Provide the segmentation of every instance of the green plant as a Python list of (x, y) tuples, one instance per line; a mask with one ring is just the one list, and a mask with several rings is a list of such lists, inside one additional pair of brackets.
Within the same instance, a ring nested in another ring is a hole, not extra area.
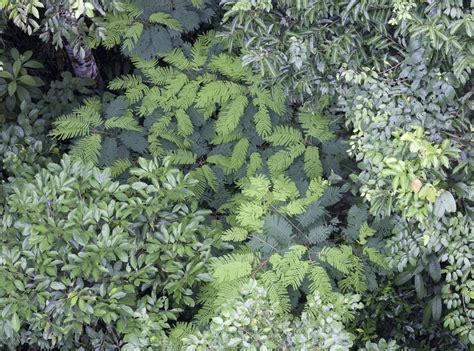
[(25, 173), (33, 174), (39, 171), (40, 167), (45, 165), (49, 162), (49, 158), (59, 153), (59, 149), (51, 149), (51, 141), (47, 138), (47, 134), (51, 127), (51, 123), (54, 118), (69, 111), (80, 103), (82, 96), (93, 92), (88, 88), (95, 83), (91, 80), (74, 77), (68, 72), (63, 72), (61, 80), (49, 82), (49, 90), (43, 94), (39, 100), (35, 102), (22, 101), (16, 111), (11, 111), (5, 118), (1, 126), (0, 143), (0, 162), (2, 162), (2, 180)]
[(204, 223), (208, 211), (198, 210), (192, 190), (197, 182), (179, 171), (153, 161), (138, 160), (139, 166), (129, 171), (133, 175), (128, 184), (120, 184), (111, 179), (109, 170), (100, 170), (92, 165), (74, 162), (66, 155), (59, 164), (51, 163), (36, 175), (14, 178), (7, 186), (9, 193), (2, 214), (2, 250), (0, 256), (0, 277), (3, 283), (0, 289), (2, 316), (0, 320), (0, 333), (11, 348), (26, 343), (31, 347), (51, 348), (60, 346), (67, 349), (97, 345), (113, 349), (134, 350), (138, 348), (159, 347), (164, 330), (169, 327), (168, 321), (176, 319), (182, 310), (195, 304), (195, 290), (204, 282), (209, 280), (208, 265), (212, 247), (218, 245), (218, 233), (215, 227)]
[(175, 349), (181, 349), (189, 351), (196, 350), (302, 350), (318, 349), (323, 350), (349, 350), (352, 345), (353, 336), (344, 328), (345, 316), (346, 311), (354, 311), (362, 307), (357, 296), (352, 296), (339, 299), (335, 305), (323, 303), (317, 292), (309, 297), (303, 312), (300, 317), (280, 314), (278, 306), (273, 303), (267, 291), (254, 280), (250, 280), (238, 291), (236, 295), (218, 308), (210, 323), (204, 330), (200, 331), (189, 325), (180, 325), (171, 333), (171, 340), (175, 340)]
[[(133, 61), (141, 74), (121, 77), (109, 83), (112, 89), (124, 91), (124, 96), (114, 100), (106, 110), (105, 119), (126, 114), (142, 125), (146, 134), (128, 134), (128, 140), (117, 140), (106, 145), (94, 141), (101, 139), (102, 130), (95, 127), (105, 123), (100, 107), (97, 103), (92, 114), (90, 105), (77, 110), (74, 116), (64, 116), (57, 123), (52, 135), (62, 139), (87, 135), (88, 140), (82, 139), (72, 149), (74, 153), (79, 147), (89, 150), (87, 154), (94, 154), (113, 162), (121, 160), (118, 148), (122, 145), (140, 154), (150, 154), (156, 157), (170, 156), (171, 163), (194, 166), (194, 173), (214, 190), (220, 189), (246, 175), (253, 175), (259, 168), (276, 176), (285, 172), (297, 175), (303, 163), (308, 178), (318, 176), (322, 170), (319, 151), (316, 145), (319, 140), (328, 140), (334, 135), (329, 128), (327, 119), (322, 116), (318, 110), (300, 110), (296, 119), (287, 114), (283, 91), (278, 85), (270, 89), (260, 87), (258, 78), (248, 67), (242, 67), (238, 58), (221, 52), (211, 32), (197, 41), (189, 55), (178, 49), (164, 56), (164, 61), (170, 66), (164, 67), (158, 66), (158, 60), (146, 61), (137, 58)], [(76, 119), (82, 119), (81, 126), (75, 123)], [(133, 150), (133, 146), (142, 146), (140, 150)], [(98, 116), (96, 121), (89, 120), (92, 116)]]
[[(242, 67), (239, 58), (222, 52), (211, 33), (196, 42), (189, 55), (178, 49), (162, 58), (169, 65), (162, 68), (157, 60), (147, 61), (135, 58), (134, 63), (141, 73), (117, 78), (109, 84), (111, 88), (124, 91), (122, 95), (101, 106), (97, 99), (80, 107), (71, 115), (63, 116), (56, 121), (52, 135), (60, 139), (77, 138), (71, 150), (73, 156), (81, 158), (92, 155), (97, 164), (106, 158), (116, 171), (130, 166), (130, 159), (120, 159), (119, 148), (127, 147), (131, 151), (129, 155), (142, 154), (168, 158), (170, 162), (191, 168), (194, 176), (201, 180), (201, 193), (204, 202), (227, 216), (226, 221), (231, 227), (223, 237), (237, 246), (249, 244), (252, 249), (276, 260), (278, 255), (284, 255), (292, 246), (300, 244), (306, 251), (299, 256), (300, 275), (304, 277), (314, 273), (325, 282), (321, 295), (328, 296), (332, 293), (331, 279), (335, 278), (343, 292), (363, 292), (376, 286), (376, 274), (383, 271), (386, 263), (378, 250), (380, 246), (376, 241), (367, 244), (374, 231), (369, 227), (367, 211), (354, 205), (340, 210), (340, 219), (327, 215), (325, 209), (341, 200), (349, 188), (334, 186), (339, 176), (332, 174), (332, 181), (322, 180), (323, 173), (330, 174), (334, 164), (339, 165), (333, 152), (320, 154), (319, 143), (335, 137), (327, 118), (323, 117), (321, 111), (302, 108), (291, 116), (280, 87), (262, 88), (258, 79), (248, 67)], [(307, 289), (300, 289), (301, 282), (293, 286), (295, 293), (286, 291), (291, 285), (280, 279), (282, 285), (274, 284), (279, 289), (281, 309), (288, 310), (290, 296), (307, 295)], [(120, 124), (124, 128), (143, 126), (143, 131), (120, 131), (111, 135), (107, 124), (126, 118), (128, 124)], [(216, 303), (219, 293), (212, 291), (203, 298)], [(343, 149), (335, 141), (335, 149)], [(339, 223), (347, 219), (347, 227)], [(126, 133), (130, 138), (123, 138), (121, 133)], [(206, 184), (212, 191), (206, 192)], [(331, 270), (331, 278), (325, 269)]]
[(301, 194), (294, 182), (283, 176), (275, 179), (273, 183), (263, 175), (243, 179), (245, 183), (241, 184), (241, 192), (236, 193), (229, 206), (230, 210), (226, 219), (230, 226), (221, 238), (239, 247), (244, 252), (215, 258), (212, 265), (214, 280), (204, 290), (202, 297), (204, 308), (200, 313), (200, 318), (204, 319), (230, 296), (241, 287), (247, 277), (257, 277), (270, 296), (281, 311), (288, 312), (299, 308), (297, 301), (316, 291), (326, 303), (331, 303), (338, 292), (349, 293), (364, 293), (377, 287), (376, 273), (383, 273), (388, 266), (383, 255), (379, 251), (380, 244), (371, 237), (377, 232), (367, 224), (368, 214), (365, 209), (354, 205), (344, 215), (347, 222), (344, 227), (339, 219), (329, 215), (325, 208), (339, 201), (343, 190), (335, 186), (329, 186), (328, 182), (316, 179), (310, 184), (305, 195)]
[(353, 128), (350, 153), (358, 160), (361, 173), (354, 177), (361, 185), (361, 194), (370, 204), (370, 212), (377, 216), (393, 216), (398, 223), (393, 230), (393, 236), (387, 243), (391, 266), (399, 272), (394, 282), (399, 285), (412, 281), (419, 298), (425, 300), (424, 321), (444, 319), (444, 326), (450, 329), (466, 343), (473, 343), (474, 335), (472, 331), (473, 307), (470, 292), (474, 283), (473, 274), (470, 268), (472, 256), (466, 253), (472, 251), (472, 226), (468, 224), (472, 219), (472, 166), (463, 159), (472, 155), (472, 145), (468, 140), (472, 130), (468, 118), (470, 108), (467, 103), (470, 94), (456, 100), (455, 82), (449, 74), (425, 69), (427, 62), (424, 48), (414, 41), (406, 59), (400, 66), (400, 71), (379, 75), (366, 67), (359, 72), (347, 69), (342, 72), (341, 79), (347, 83), (339, 101), (346, 112), (347, 124)]
[(30, 103), (33, 98), (38, 100), (41, 96), (41, 91), (37, 88), (45, 84), (40, 78), (30, 74), (33, 70), (42, 68), (44, 66), (37, 61), (31, 59), (33, 53), (29, 50), (21, 55), (15, 47), (9, 51), (9, 55), (7, 56), (0, 52), (0, 61), (3, 61), (3, 65), (0, 70), (0, 101), (3, 101), (7, 110), (2, 112), (12, 111), (23, 101)]
[(182, 48), (186, 47), (185, 35), (197, 30), (204, 23), (210, 23), (215, 11), (216, 4), (214, 0), (172, 1), (167, 1), (151, 4), (143, 0), (132, 0), (122, 5), (122, 11), (114, 13), (109, 11), (100, 21), (100, 26), (89, 33), (86, 41), (88, 46), (95, 47), (101, 44), (108, 48), (120, 45), (122, 53), (128, 56), (137, 56), (145, 60), (161, 56), (176, 48)]
[(293, 1), (285, 0), (271, 1), (225, 0), (222, 5), (226, 11), (223, 20), (224, 28), (221, 32), (222, 40), (241, 50), (243, 63), (251, 66), (262, 75), (265, 85), (271, 85), (275, 82), (283, 83), (289, 94), (290, 100), (305, 103), (312, 100), (316, 104), (321, 94), (338, 94), (333, 83), (338, 69), (345, 63), (354, 70), (362, 66), (372, 67), (379, 72), (397, 68), (403, 59), (407, 43), (416, 39), (423, 39), (423, 45), (427, 48), (426, 57), (452, 71), (458, 80), (463, 84), (467, 82), (474, 64), (472, 37), (474, 33), (472, 13), (467, 2), (456, 0), (418, 2), (399, 0), (363, 0), (359, 1), (337, 0), (310, 1), (302, 0)]

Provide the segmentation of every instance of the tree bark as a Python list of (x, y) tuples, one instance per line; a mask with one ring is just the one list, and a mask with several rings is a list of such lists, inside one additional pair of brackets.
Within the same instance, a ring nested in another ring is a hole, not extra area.
[(65, 48), (73, 69), (76, 76), (86, 78), (97, 79), (99, 75), (98, 67), (94, 56), (91, 50), (85, 47), (81, 47), (84, 53), (84, 57), (81, 57), (80, 52), (74, 53), (74, 49), (73, 46), (66, 42)]
[[(76, 76), (85, 78), (89, 78), (97, 80), (100, 80), (98, 66), (94, 56), (91, 50), (83, 45), (81, 45), (77, 49), (77, 43), (66, 42), (64, 46)], [(79, 28), (79, 23), (70, 10), (66, 9), (62, 9), (60, 12), (60, 17), (65, 25), (75, 29), (75, 33), (80, 33)], [(82, 43), (81, 38), (77, 38), (77, 42)]]

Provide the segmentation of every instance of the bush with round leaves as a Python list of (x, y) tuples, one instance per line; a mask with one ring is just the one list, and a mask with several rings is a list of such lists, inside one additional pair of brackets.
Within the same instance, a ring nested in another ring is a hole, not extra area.
[(51, 163), (36, 175), (12, 178), (6, 186), (9, 194), (1, 214), (0, 289), (0, 344), (15, 349), (19, 344), (34, 348), (132, 350), (155, 349), (162, 343), (169, 320), (175, 320), (184, 309), (194, 307), (196, 289), (211, 278), (206, 269), (213, 247), (219, 247), (218, 226), (207, 221), (207, 211), (197, 209), (196, 199), (192, 191), (196, 181), (178, 170), (169, 168), (167, 163), (138, 159), (138, 166), (130, 171), (131, 177), (126, 185), (112, 180), (108, 169), (102, 170), (91, 165), (73, 161), (65, 155), (60, 163)]

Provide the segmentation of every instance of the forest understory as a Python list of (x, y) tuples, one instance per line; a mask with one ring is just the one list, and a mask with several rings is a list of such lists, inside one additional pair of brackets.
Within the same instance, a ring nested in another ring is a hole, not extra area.
[(388, 350), (474, 350), (473, 100), (474, 38), (474, 0), (0, 0), (0, 350), (217, 350)]

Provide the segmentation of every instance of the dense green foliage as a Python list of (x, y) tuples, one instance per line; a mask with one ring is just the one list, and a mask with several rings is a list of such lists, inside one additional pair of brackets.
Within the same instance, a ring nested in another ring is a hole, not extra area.
[(280, 306), (272, 304), (272, 300), (268, 298), (268, 293), (253, 280), (246, 283), (236, 297), (227, 301), (219, 306), (217, 313), (212, 319), (208, 328), (202, 332), (188, 326), (180, 326), (174, 331), (175, 335), (182, 335), (182, 348), (188, 350), (270, 350), (292, 349), (299, 350), (326, 349), (335, 350), (345, 350), (352, 346), (354, 337), (344, 329), (343, 321), (347, 318), (347, 313), (362, 307), (357, 296), (348, 297), (338, 302), (336, 306), (324, 305), (317, 292), (310, 297), (300, 318), (294, 319), (286, 314), (283, 318), (278, 312)]
[(7, 185), (9, 195), (3, 213), (1, 276), (2, 338), (11, 346), (25, 343), (47, 348), (59, 345), (69, 348), (76, 348), (83, 343), (132, 350), (160, 345), (162, 332), (170, 320), (175, 320), (185, 307), (194, 307), (196, 287), (211, 279), (208, 271), (211, 248), (219, 242), (218, 232), (203, 223), (207, 212), (198, 210), (192, 190), (197, 181), (177, 170), (161, 166), (154, 161), (138, 160), (140, 167), (132, 169), (129, 184), (120, 184), (111, 180), (110, 171), (72, 161), (66, 156), (59, 164), (51, 163), (34, 177), (18, 177)]
[(1, 163), (0, 214), (0, 346), (11, 349), (114, 350), (468, 350), (474, 346), (474, 295), (473, 156), (472, 131), (474, 47), (473, 3), (468, 0), (417, 1), (413, 0), (172, 0), (151, 2), (142, 0), (0, 0), (0, 99), (0, 159)]

